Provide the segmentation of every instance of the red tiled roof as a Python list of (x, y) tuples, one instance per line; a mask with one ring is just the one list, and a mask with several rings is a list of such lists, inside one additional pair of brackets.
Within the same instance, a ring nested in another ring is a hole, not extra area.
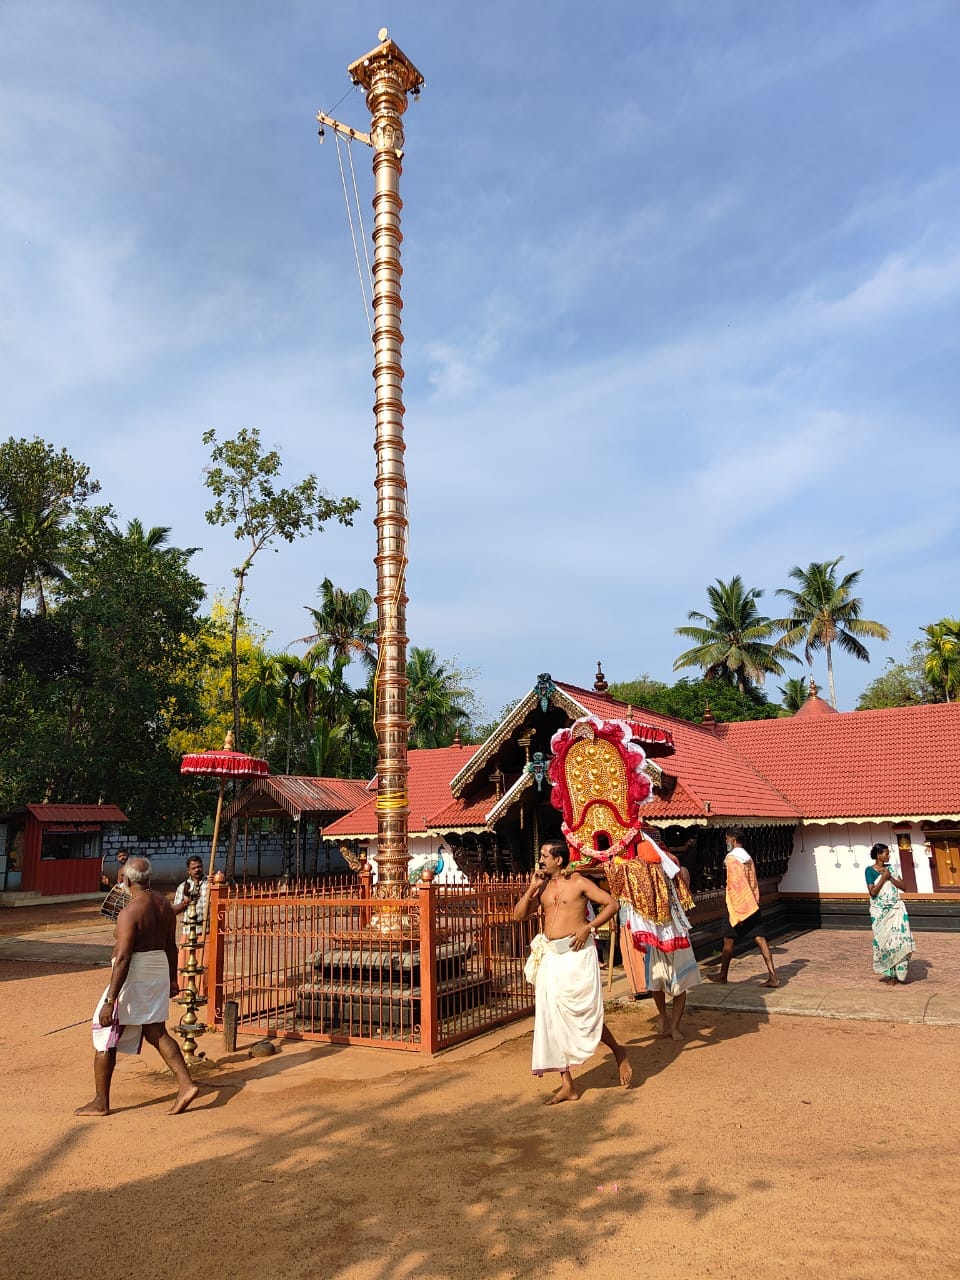
[(846, 712), (825, 716), (731, 723), (717, 726), (717, 734), (737, 753), (748, 760), (809, 819), (886, 817), (891, 818), (950, 816), (960, 814), (960, 703), (948, 703), (868, 711)]
[(25, 805), (26, 809), (38, 820), (45, 823), (126, 823), (129, 819), (116, 805), (77, 804), (37, 803)]
[(293, 775), (276, 775), (253, 779), (224, 811), (223, 819), (228, 822), (236, 816), (286, 813), (297, 818), (305, 814), (339, 816), (352, 810), (367, 798), (367, 782), (355, 779), (321, 778)]
[(793, 719), (818, 717), (827, 715), (831, 716), (839, 714), (834, 707), (817, 695), (808, 697), (803, 704), (793, 715)]
[[(669, 799), (657, 798), (642, 810), (643, 819), (652, 822), (710, 815), (766, 817), (775, 820), (795, 820), (799, 815), (796, 809), (753, 763), (735, 753), (713, 729), (644, 709), (634, 708), (634, 718), (670, 731), (677, 753), (662, 762), (664, 772), (677, 778), (677, 785)], [(592, 714), (607, 718), (626, 718), (628, 705), (608, 696), (557, 682), (559, 686)]]
[[(416, 749), (408, 751), (409, 834), (426, 833), (429, 816), (443, 806), (449, 805), (451, 800), (450, 781), (478, 749), (474, 746), (454, 746), (432, 749)], [(377, 835), (376, 794), (371, 794), (355, 809), (326, 828), (323, 835), (328, 838), (371, 838)]]

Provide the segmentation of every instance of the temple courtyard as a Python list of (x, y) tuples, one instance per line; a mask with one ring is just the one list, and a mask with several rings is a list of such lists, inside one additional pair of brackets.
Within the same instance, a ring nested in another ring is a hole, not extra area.
[(87, 1018), (103, 985), (110, 929), (78, 910), (47, 930), (16, 910), (0, 913), (0, 989), (5, 1085), (0, 1103), (0, 1138), (5, 1174), (0, 1274), (21, 1280), (218, 1277), (363, 1280), (646, 1276), (659, 1280), (702, 1277), (957, 1275), (960, 1257), (953, 1207), (960, 1193), (956, 1085), (960, 1027), (954, 935), (921, 935), (911, 983), (901, 990), (880, 989), (869, 970), (869, 933), (797, 935), (777, 943), (774, 954), (785, 983), (780, 992), (760, 993), (753, 959), (735, 962), (728, 988), (705, 986), (692, 1001), (683, 1045), (656, 1038), (652, 1002), (629, 1000), (618, 977), (609, 1004), (611, 1026), (630, 1049), (635, 1085), (623, 1091), (605, 1050), (577, 1074), (583, 1097), (576, 1103), (545, 1107), (552, 1086), (529, 1075), (530, 1022), (426, 1062), (415, 1054), (286, 1042), (272, 1058), (250, 1058), (248, 1039), (226, 1056), (220, 1036), (207, 1035), (202, 1045), (219, 1066), (201, 1073), (202, 1095), (183, 1117), (168, 1117), (173, 1082), (150, 1050), (117, 1066), (111, 1118), (78, 1120), (72, 1111), (92, 1095), (91, 1051)]

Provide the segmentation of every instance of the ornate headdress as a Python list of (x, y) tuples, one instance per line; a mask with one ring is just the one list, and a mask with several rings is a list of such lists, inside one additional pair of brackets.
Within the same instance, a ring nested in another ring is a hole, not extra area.
[(628, 860), (639, 855), (646, 858), (641, 835), (640, 809), (653, 799), (653, 785), (642, 740), (647, 740), (660, 755), (673, 751), (672, 739), (667, 732), (618, 720), (605, 721), (591, 716), (579, 719), (569, 728), (558, 731), (551, 740), (552, 757), (547, 774), (553, 786), (551, 801), (563, 813), (562, 834), (581, 861), (607, 862), (616, 856)]

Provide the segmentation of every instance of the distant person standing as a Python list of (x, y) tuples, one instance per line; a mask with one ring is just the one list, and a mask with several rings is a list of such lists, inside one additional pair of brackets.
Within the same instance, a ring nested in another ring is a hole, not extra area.
[(753, 860), (741, 844), (743, 833), (740, 828), (732, 828), (725, 833), (727, 852), (724, 862), (725, 874), (725, 894), (728, 922), (724, 928), (719, 974), (710, 976), (711, 981), (722, 984), (727, 982), (729, 969), (736, 942), (756, 942), (769, 974), (764, 986), (774, 988), (780, 985), (765, 934), (760, 906), (760, 892)]
[(914, 943), (907, 913), (900, 896), (904, 886), (903, 880), (894, 875), (890, 868), (890, 852), (888, 846), (878, 842), (870, 850), (872, 865), (865, 870), (865, 877), (870, 899), (870, 911), (873, 939), (873, 968), (884, 983), (891, 985), (906, 984), (908, 964), (914, 950)]
[[(177, 886), (173, 901), (174, 914), (181, 918), (181, 929), (179, 941), (179, 968), (182, 973), (188, 962), (191, 928), (188, 918), (190, 904), (195, 904), (196, 922), (196, 961), (202, 967), (204, 949), (208, 927), (208, 898), (209, 882), (204, 873), (203, 860), (198, 856), (191, 856), (187, 862), (187, 878)], [(205, 974), (200, 974), (197, 980), (197, 992), (200, 997), (206, 998)]]
[(117, 851), (117, 858), (118, 868), (115, 882), (112, 882), (106, 871), (107, 855), (101, 860), (101, 886), (106, 889), (112, 888), (114, 883), (117, 885), (123, 885), (124, 879), (124, 868), (129, 856), (126, 849), (122, 848)]

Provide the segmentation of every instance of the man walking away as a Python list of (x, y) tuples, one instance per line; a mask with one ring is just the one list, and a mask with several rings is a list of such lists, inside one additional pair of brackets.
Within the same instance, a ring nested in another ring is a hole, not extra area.
[(710, 976), (711, 981), (724, 984), (728, 981), (728, 973), (736, 942), (755, 942), (765, 963), (768, 977), (763, 986), (775, 989), (780, 985), (765, 934), (760, 906), (760, 893), (753, 860), (742, 846), (743, 831), (733, 827), (725, 833), (727, 852), (724, 863), (726, 880), (726, 902), (728, 921), (724, 928), (719, 974)]

